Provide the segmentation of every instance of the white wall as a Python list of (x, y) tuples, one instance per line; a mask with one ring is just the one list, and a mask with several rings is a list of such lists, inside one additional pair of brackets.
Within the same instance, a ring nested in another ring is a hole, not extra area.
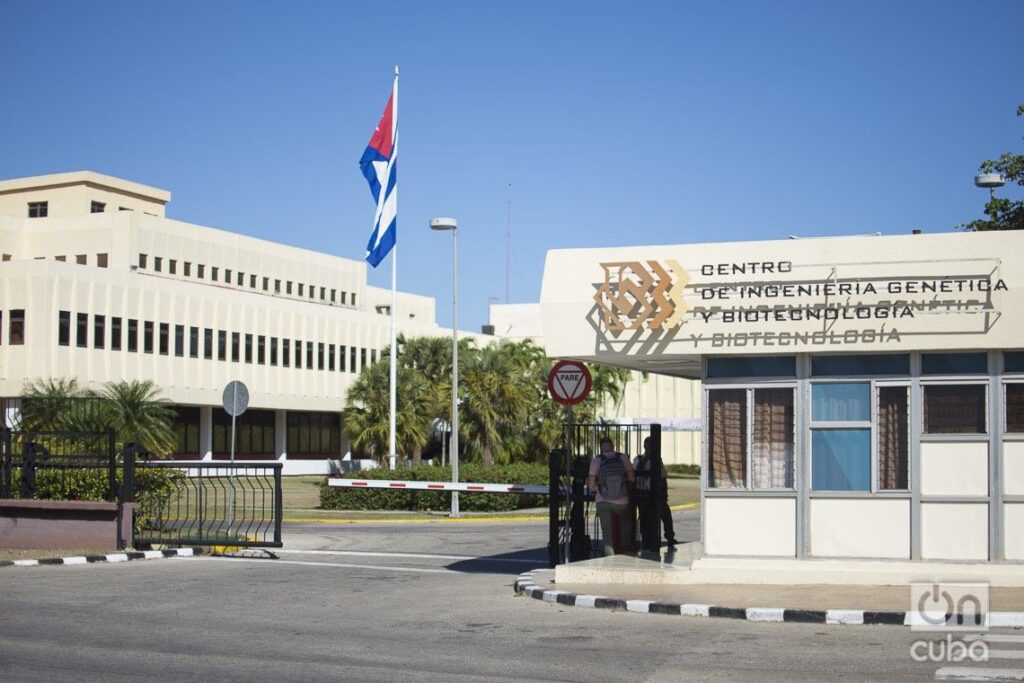
[(910, 559), (910, 499), (891, 500), (829, 499), (811, 499), (810, 504), (810, 550), (813, 557), (844, 557)]
[(705, 551), (707, 555), (777, 556), (794, 557), (796, 553), (795, 533), (796, 529), (796, 500), (791, 498), (729, 498), (705, 498)]

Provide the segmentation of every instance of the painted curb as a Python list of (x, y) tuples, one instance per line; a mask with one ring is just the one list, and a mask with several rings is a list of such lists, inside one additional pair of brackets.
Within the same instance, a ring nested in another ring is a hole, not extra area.
[(62, 565), (76, 565), (100, 563), (114, 563), (138, 560), (148, 560), (178, 557), (191, 557), (200, 553), (200, 548), (186, 548), (143, 551), (128, 551), (115, 553), (57, 558), (13, 560), (6, 560), (0, 561), (0, 567), (20, 567)]
[[(532, 571), (518, 575), (514, 585), (514, 594), (523, 595), (550, 603), (575, 607), (617, 610), (626, 612), (694, 617), (713, 617), (735, 619), (756, 622), (781, 622), (838, 625), (889, 625), (912, 626), (912, 613), (906, 612), (873, 611), (842, 609), (816, 610), (760, 607), (724, 607), (711, 605), (667, 603), (647, 600), (626, 600), (593, 595), (578, 595), (564, 591), (544, 588), (536, 584)], [(989, 627), (1024, 628), (1024, 612), (991, 612), (989, 616)]]

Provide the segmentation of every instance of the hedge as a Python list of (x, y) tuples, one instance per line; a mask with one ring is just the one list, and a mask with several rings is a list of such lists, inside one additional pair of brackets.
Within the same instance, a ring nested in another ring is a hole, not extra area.
[[(450, 509), (450, 493), (445, 492), (418, 490), (359, 489), (330, 487), (325, 481), (320, 488), (321, 509), (368, 510), (440, 511)], [(483, 483), (548, 485), (548, 468), (547, 464), (525, 463), (487, 467), (480, 464), (467, 463), (459, 466), (460, 481)], [(463, 493), (459, 499), (461, 511), (504, 511), (547, 506), (547, 496), (532, 494)], [(382, 469), (360, 471), (357, 478), (373, 480), (439, 481), (451, 482), (451, 471), (449, 467), (421, 465), (416, 467), (392, 470)]]

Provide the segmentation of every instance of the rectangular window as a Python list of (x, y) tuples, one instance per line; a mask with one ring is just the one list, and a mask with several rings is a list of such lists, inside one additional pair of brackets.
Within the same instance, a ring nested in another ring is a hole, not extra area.
[(291, 295), (293, 290), (293, 282), (291, 281), (287, 281), (286, 284), (286, 294)]
[(169, 259), (169, 274), (176, 274), (177, 268), (177, 261), (174, 259)]
[(159, 328), (159, 351), (160, 355), (169, 355), (170, 327), (168, 323), (160, 323)]
[(337, 290), (332, 288), (330, 291), (330, 301), (332, 304), (336, 302), (336, 298)]
[(924, 434), (986, 434), (986, 386), (981, 384), (926, 385), (923, 386), (924, 396)]
[(98, 253), (96, 256), (97, 267), (102, 268), (108, 268), (108, 254), (104, 253)]
[(253, 362), (253, 334), (245, 334), (245, 357), (244, 362), (250, 364)]
[(314, 369), (314, 343), (310, 341), (306, 341), (306, 369)]
[(54, 257), (55, 260), (59, 262), (66, 262), (66, 256), (64, 255), (58, 255)]
[(161, 272), (162, 268), (162, 257), (154, 257), (154, 270), (157, 272)]
[(973, 374), (987, 374), (987, 357), (985, 353), (950, 353), (946, 354), (922, 354), (922, 375)]
[(325, 366), (325, 343), (319, 343), (317, 353), (318, 362), (317, 366), (319, 370), (324, 370)]
[(223, 330), (218, 330), (218, 337), (217, 360), (222, 361), (227, 361), (227, 332)]
[(191, 277), (191, 262), (185, 261), (183, 264), (183, 275), (186, 277)]
[(143, 269), (147, 269), (147, 254), (140, 253), (138, 257), (138, 268)]
[(360, 347), (360, 368), (367, 368), (367, 352), (366, 348)]
[(130, 352), (137, 352), (138, 348), (138, 321), (134, 319), (129, 319), (127, 329), (127, 350)]
[(184, 357), (185, 331), (183, 325), (175, 325), (175, 331), (174, 354), (177, 357)]
[(324, 287), (320, 287), (320, 300), (325, 302), (326, 298), (326, 288)]
[(25, 341), (25, 313), (24, 309), (11, 309), (9, 316), (9, 344), (14, 345), (24, 345)]
[(98, 349), (105, 349), (105, 344), (106, 320), (104, 315), (97, 314), (93, 316), (94, 324), (93, 323), (94, 337), (93, 348)]
[(59, 311), (58, 324), (58, 342), (60, 346), (70, 346), (70, 317), (71, 315), (69, 311)]
[(231, 362), (239, 362), (240, 356), (240, 333), (233, 332), (231, 336), (232, 347), (231, 350)]
[(335, 371), (335, 346), (332, 344), (328, 344), (328, 371)]
[(256, 289), (257, 287), (257, 276), (253, 274), (251, 275), (250, 276), (250, 285), (249, 285), (251, 289)]
[(266, 361), (266, 337), (263, 335), (258, 335), (257, 340), (257, 364), (264, 365)]
[(339, 371), (345, 372), (347, 370), (346, 365), (346, 345), (339, 345)]
[(371, 365), (376, 363), (377, 359), (377, 350), (375, 349), (371, 349), (370, 352), (370, 361)]
[(870, 383), (857, 383), (817, 384), (812, 385), (812, 421), (837, 422), (855, 422), (870, 421)]
[(84, 313), (78, 313), (77, 316), (76, 342), (76, 346), (80, 348), (87, 348), (88, 344), (88, 314)]
[(205, 275), (205, 264), (197, 264), (197, 279), (204, 279)]
[(81, 265), (87, 265), (87, 254), (80, 254), (76, 256), (76, 264)]
[[(710, 358), (707, 362), (707, 378), (773, 377), (794, 377), (796, 370), (796, 362), (793, 356), (783, 357), (738, 357)], [(355, 302), (353, 294), (353, 306)]]
[(792, 488), (794, 484), (794, 441), (795, 423), (794, 419), (793, 390), (788, 388), (754, 389), (753, 426), (751, 450), (752, 458), (752, 487), (757, 489), (770, 488)]
[(119, 351), (122, 349), (122, 317), (111, 317), (111, 332), (110, 347), (112, 350)]
[(211, 267), (211, 280), (216, 283), (219, 279), (219, 267)]
[(209, 360), (214, 358), (214, 331), (210, 328), (204, 328), (203, 347), (203, 358)]
[(269, 278), (267, 277), (263, 277), (262, 282), (262, 287), (263, 291), (269, 291)]
[(838, 356), (815, 356), (811, 358), (813, 376), (829, 376), (908, 375), (910, 371), (910, 356), (905, 354), (895, 355), (879, 354), (877, 355)]
[(304, 290), (304, 286), (301, 282), (298, 285), (298, 296), (303, 296)]
[(238, 287), (244, 286), (244, 273), (242, 272), (237, 272), (236, 277), (236, 283)]
[(274, 337), (270, 337), (270, 357), (269, 361), (271, 366), (278, 366), (278, 338)]
[(1005, 396), (1006, 416), (1005, 431), (1009, 433), (1020, 433), (1024, 432), (1024, 383), (1007, 383), (1005, 386)]
[(708, 455), (709, 463), (708, 484), (709, 488), (741, 488), (746, 486), (747, 439), (748, 433), (747, 424), (746, 391), (742, 389), (728, 390), (708, 390)]
[(1004, 355), (1004, 372), (1009, 373), (1024, 373), (1024, 352), (1006, 352)]
[(199, 457), (200, 408), (194, 407), (177, 406), (172, 409), (176, 415), (172, 423), (177, 443), (175, 453), (179, 455), (184, 455), (194, 457)]
[(231, 284), (232, 278), (232, 270), (230, 269), (225, 269), (224, 274), (225, 274), (224, 278), (224, 282), (228, 284)]
[(282, 365), (285, 367), (290, 367), (291, 363), (290, 351), (291, 353), (290, 340), (286, 338), (282, 340)]
[(48, 202), (45, 201), (41, 202), (28, 202), (28, 217), (33, 218), (48, 217)]
[(154, 323), (151, 321), (144, 321), (144, 328), (143, 351), (149, 354), (153, 353), (155, 337), (154, 332)]
[(340, 293), (340, 303), (343, 305), (347, 304), (346, 303), (347, 293), (343, 290)]
[(358, 372), (359, 368), (357, 366), (357, 347), (349, 347), (349, 372)]
[(870, 491), (871, 456), (870, 429), (813, 429), (812, 434), (812, 489), (816, 491)]
[(189, 356), (192, 358), (199, 358), (199, 328), (195, 326), (190, 326), (189, 333)]
[(354, 291), (351, 295), (351, 304), (354, 308), (356, 305), (356, 294)]
[(93, 200), (90, 207), (90, 213), (104, 213), (106, 204), (105, 203)]
[(878, 490), (908, 490), (909, 469), (909, 389), (904, 386), (880, 386), (878, 390), (877, 444), (878, 462)]
[(276, 294), (280, 294), (281, 292), (281, 280), (277, 279), (275, 279), (274, 284), (274, 293)]
[(302, 368), (302, 342), (299, 340), (295, 340), (295, 349), (294, 364), (295, 368), (300, 369)]

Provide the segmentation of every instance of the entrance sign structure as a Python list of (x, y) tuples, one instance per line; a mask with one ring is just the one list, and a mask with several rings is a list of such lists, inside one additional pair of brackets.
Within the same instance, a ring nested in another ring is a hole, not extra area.
[[(592, 387), (592, 377), (586, 366), (579, 361), (561, 360), (554, 365), (548, 375), (548, 385), (549, 393), (554, 401), (565, 406), (565, 426), (567, 438), (566, 447), (566, 462), (565, 479), (567, 483), (571, 480), (571, 469), (573, 448), (573, 417), (572, 406), (582, 402), (587, 398)], [(565, 534), (565, 546), (563, 554), (564, 561), (568, 564), (570, 556), (570, 534)], [(554, 497), (552, 497), (552, 511), (554, 508)]]

